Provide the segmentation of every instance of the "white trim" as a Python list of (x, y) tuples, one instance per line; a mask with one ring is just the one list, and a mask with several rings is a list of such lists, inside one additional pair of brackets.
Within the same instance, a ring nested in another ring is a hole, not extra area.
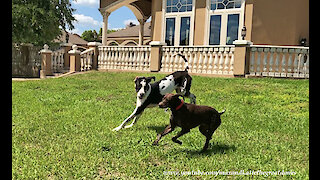
[(181, 17), (190, 17), (190, 24), (189, 45), (187, 46), (192, 46), (194, 42), (194, 28), (195, 6), (196, 0), (192, 0), (192, 11), (184, 12), (180, 12), (166, 13), (166, 1), (168, 0), (162, 0), (162, 30), (161, 41), (165, 42), (166, 23), (166, 18), (175, 18), (175, 39), (174, 46), (179, 46), (180, 38), (180, 31), (181, 21)]
[(133, 40), (126, 40), (124, 41), (118, 45), (121, 46), (125, 46), (130, 43), (132, 43), (136, 45), (137, 47), (138, 45), (138, 43)]
[(221, 20), (220, 39), (220, 45), (226, 45), (227, 30), (228, 16), (230, 14), (239, 14), (239, 23), (238, 36), (239, 40), (241, 37), (241, 30), (244, 24), (244, 18), (245, 4), (245, 0), (242, 0), (240, 8), (230, 9), (223, 9), (211, 10), (211, 0), (206, 0), (206, 8), (207, 12), (205, 27), (206, 25), (205, 32), (204, 41), (204, 45), (209, 45), (210, 31), (210, 16), (213, 15), (221, 15)]
[(152, 41), (148, 44), (151, 46), (166, 46), (166, 43), (165, 42), (157, 41)]
[(269, 45), (250, 45), (250, 47), (262, 48), (266, 47), (267, 48), (278, 48), (293, 49), (304, 49), (309, 50), (309, 47), (299, 46), (283, 46)]
[(254, 44), (250, 41), (244, 40), (237, 40), (233, 41), (233, 44), (236, 45), (250, 45)]
[(91, 46), (101, 46), (103, 44), (99, 42), (90, 42), (86, 45)]
[(113, 40), (108, 40), (106, 44), (106, 46), (112, 46), (110, 44), (114, 42), (115, 43), (116, 43), (118, 47), (120, 45), (117, 41)]

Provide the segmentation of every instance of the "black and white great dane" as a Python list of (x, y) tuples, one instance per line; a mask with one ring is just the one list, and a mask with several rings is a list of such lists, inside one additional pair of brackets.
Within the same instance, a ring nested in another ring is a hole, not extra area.
[[(127, 118), (123, 121), (121, 125), (113, 129), (113, 131), (118, 131), (123, 128), (128, 128), (133, 126), (137, 121), (142, 114), (146, 107), (147, 108), (158, 106), (158, 103), (162, 101), (163, 98), (166, 93), (170, 93), (176, 90), (176, 93), (188, 98), (189, 98), (191, 103), (196, 104), (196, 96), (190, 92), (192, 78), (188, 73), (188, 69), (189, 69), (187, 60), (184, 55), (179, 54), (175, 54), (180, 56), (184, 59), (186, 67), (184, 71), (177, 71), (165, 77), (159, 81), (152, 83), (150, 83), (152, 79), (155, 80), (155, 76), (149, 77), (136, 77), (134, 81), (135, 83), (135, 87), (137, 94), (137, 98), (136, 107), (132, 114)], [(125, 126), (129, 121), (134, 118), (133, 122), (129, 125)]]

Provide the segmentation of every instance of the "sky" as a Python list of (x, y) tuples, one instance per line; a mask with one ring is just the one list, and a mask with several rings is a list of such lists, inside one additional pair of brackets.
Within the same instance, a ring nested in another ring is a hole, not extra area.
[[(74, 27), (76, 28), (70, 31), (70, 32), (79, 34), (80, 35), (86, 30), (96, 30), (98, 33), (100, 28), (102, 28), (103, 22), (103, 18), (101, 14), (98, 9), (99, 7), (99, 0), (76, 0), (71, 1), (72, 6), (75, 10), (73, 13), (73, 15), (77, 21), (78, 22), (74, 22)], [(108, 18), (108, 29), (116, 29), (125, 28), (126, 24), (130, 22), (132, 22), (138, 25), (139, 23), (134, 15), (130, 9), (126, 7), (121, 7), (110, 14)]]

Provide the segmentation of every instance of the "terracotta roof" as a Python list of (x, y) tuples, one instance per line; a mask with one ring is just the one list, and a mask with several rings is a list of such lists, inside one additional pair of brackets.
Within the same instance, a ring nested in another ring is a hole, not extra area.
[[(81, 38), (80, 35), (71, 33), (67, 33), (69, 34), (69, 40), (68, 42), (73, 44), (82, 45), (87, 45), (88, 43), (88, 42)], [(66, 32), (63, 31), (61, 36), (55, 40), (53, 41), (58, 42), (64, 42), (65, 44), (66, 40)]]
[[(128, 27), (124, 29), (114, 32), (108, 34), (107, 37), (110, 38), (127, 37), (139, 37), (139, 33), (140, 25), (135, 25), (137, 26)], [(150, 22), (146, 22), (144, 26), (144, 36), (147, 37), (149, 36), (150, 38), (151, 31), (151, 27), (150, 29), (151, 24)]]

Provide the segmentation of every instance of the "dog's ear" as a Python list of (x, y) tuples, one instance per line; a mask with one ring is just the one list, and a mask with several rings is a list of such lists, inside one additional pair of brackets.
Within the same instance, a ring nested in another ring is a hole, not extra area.
[(153, 77), (148, 77), (146, 78), (147, 82), (151, 82), (152, 78), (155, 82), (155, 76), (151, 76)]
[(134, 80), (135, 83), (139, 77), (140, 76), (136, 76)]

